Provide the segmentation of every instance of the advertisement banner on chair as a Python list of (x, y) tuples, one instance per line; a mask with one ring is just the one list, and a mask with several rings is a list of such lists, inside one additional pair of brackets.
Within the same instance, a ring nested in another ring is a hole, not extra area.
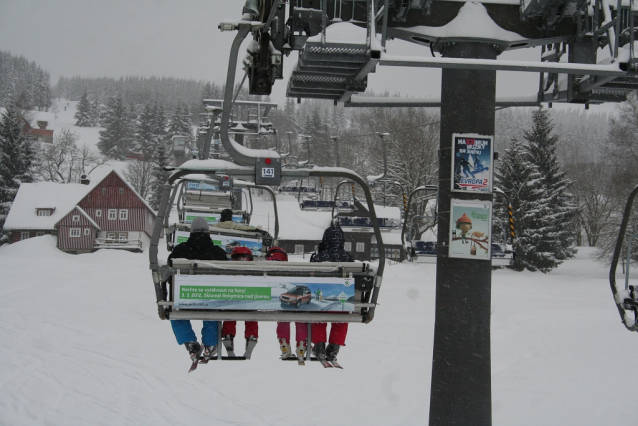
[(463, 192), (491, 193), (493, 184), (493, 136), (486, 136), (475, 134), (453, 134), (452, 139), (452, 191)]
[(269, 310), (299, 312), (303, 311), (340, 312), (353, 312), (355, 293), (354, 278), (280, 277), (235, 276), (223, 275), (190, 275), (176, 274), (174, 278), (174, 307), (178, 309), (252, 310)]

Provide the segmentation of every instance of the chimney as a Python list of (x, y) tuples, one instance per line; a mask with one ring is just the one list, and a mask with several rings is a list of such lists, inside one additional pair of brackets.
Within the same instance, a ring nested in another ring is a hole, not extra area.
[(89, 185), (90, 183), (90, 179), (88, 175), (84, 174), (83, 173), (80, 177), (80, 183), (84, 185)]
[(47, 124), (48, 126), (48, 121), (37, 121), (37, 123), (38, 127), (42, 130), (46, 130)]

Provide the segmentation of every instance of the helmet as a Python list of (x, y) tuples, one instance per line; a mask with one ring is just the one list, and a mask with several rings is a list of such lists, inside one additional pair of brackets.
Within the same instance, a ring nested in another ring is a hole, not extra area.
[(252, 262), (253, 258), (252, 252), (249, 248), (240, 246), (236, 247), (232, 250), (231, 257), (232, 260), (238, 260), (241, 258), (246, 258)]
[(223, 209), (221, 213), (220, 222), (232, 221), (232, 219), (233, 213), (231, 209)]
[(288, 256), (287, 254), (282, 248), (278, 247), (272, 247), (268, 249), (266, 256), (266, 260), (269, 261), (284, 261), (282, 262), (288, 261)]

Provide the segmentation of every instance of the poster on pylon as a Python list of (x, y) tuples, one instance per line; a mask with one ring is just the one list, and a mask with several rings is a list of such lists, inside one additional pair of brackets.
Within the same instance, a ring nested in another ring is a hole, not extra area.
[(491, 239), (492, 205), (492, 201), (465, 200), (451, 199), (451, 215), (449, 245), (449, 257), (454, 258), (462, 258), (480, 260), (491, 260)]
[(486, 136), (475, 134), (453, 134), (452, 147), (452, 191), (461, 192), (491, 193), (493, 181), (493, 136)]

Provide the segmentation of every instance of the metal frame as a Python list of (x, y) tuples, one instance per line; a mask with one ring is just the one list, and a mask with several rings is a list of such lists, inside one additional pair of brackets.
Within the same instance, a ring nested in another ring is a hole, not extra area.
[[(638, 331), (638, 295), (636, 289), (629, 289), (627, 278), (629, 269), (627, 269), (626, 274), (625, 291), (621, 293), (617, 286), (615, 276), (618, 263), (622, 249), (624, 237), (630, 217), (633, 202), (638, 194), (638, 186), (636, 186), (629, 195), (624, 211), (613, 255), (609, 273), (609, 280), (612, 293), (623, 325), (630, 331)], [(629, 317), (628, 312), (633, 312), (634, 319)]]

